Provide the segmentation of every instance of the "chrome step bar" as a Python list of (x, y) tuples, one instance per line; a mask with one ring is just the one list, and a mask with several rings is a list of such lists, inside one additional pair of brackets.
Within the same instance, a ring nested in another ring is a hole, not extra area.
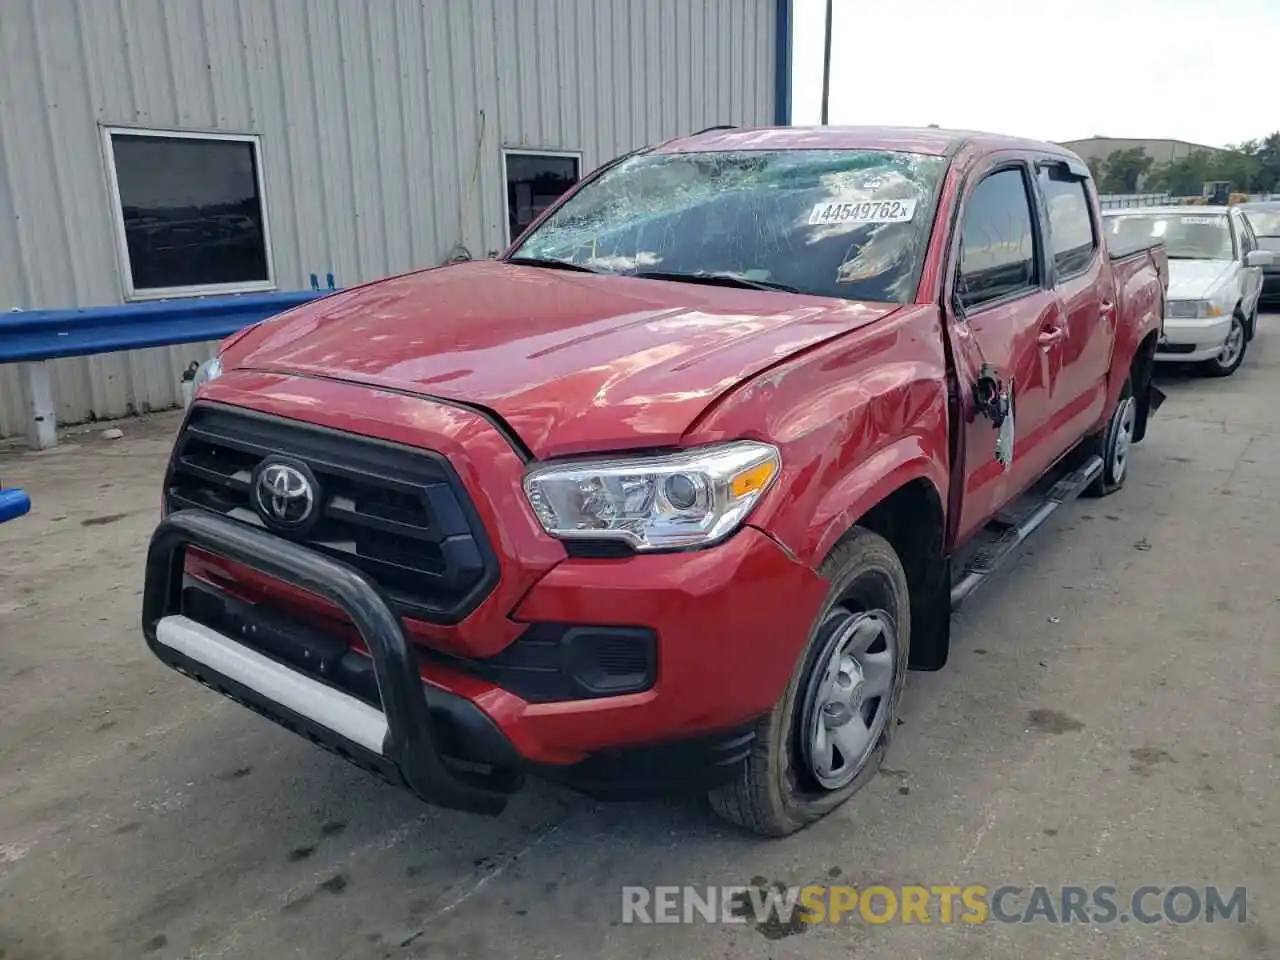
[(950, 596), (953, 613), (1010, 558), (1015, 551), (1061, 507), (1075, 499), (1102, 474), (1104, 463), (1100, 456), (1091, 456), (1078, 470), (1065, 476), (1050, 489), (1040, 505), (1015, 524), (1004, 527), (996, 539), (979, 549), (976, 555), (970, 559), (952, 587)]

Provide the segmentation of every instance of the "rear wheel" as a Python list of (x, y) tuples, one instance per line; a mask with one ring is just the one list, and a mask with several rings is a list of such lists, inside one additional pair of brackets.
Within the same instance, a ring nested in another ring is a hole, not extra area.
[(1092, 440), (1093, 452), (1103, 459), (1103, 472), (1085, 491), (1086, 495), (1096, 497), (1109, 495), (1122, 487), (1127, 477), (1128, 460), (1137, 422), (1137, 401), (1133, 394), (1131, 377), (1126, 379), (1115, 409), (1105, 431)]
[(754, 748), (735, 779), (710, 793), (711, 805), (722, 817), (759, 835), (776, 837), (788, 835), (819, 819), (847, 800), (876, 773), (891, 738), (905, 681), (910, 643), (910, 608), (906, 575), (895, 551), (882, 536), (856, 527), (825, 561), (820, 571), (832, 585), (799, 664), (774, 710), (759, 722)]
[(1248, 341), (1245, 319), (1238, 311), (1232, 314), (1232, 323), (1222, 350), (1217, 356), (1202, 363), (1201, 368), (1205, 375), (1213, 377), (1226, 377), (1234, 373), (1242, 363), (1247, 349)]

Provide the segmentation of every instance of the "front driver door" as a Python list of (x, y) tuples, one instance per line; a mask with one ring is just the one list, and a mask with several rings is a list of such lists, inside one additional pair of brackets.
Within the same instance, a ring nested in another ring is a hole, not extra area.
[[(1000, 163), (971, 179), (964, 199), (948, 303), (960, 385), (963, 432), (960, 475), (964, 483), (954, 538), (961, 542), (1043, 474), (1058, 454), (1052, 444), (1052, 378), (1063, 336), (1061, 301), (1045, 284), (1045, 258), (1029, 166), (1021, 159)], [(994, 377), (1011, 393), (1012, 457), (1006, 464), (997, 455), (998, 430), (974, 394), (986, 374)]]

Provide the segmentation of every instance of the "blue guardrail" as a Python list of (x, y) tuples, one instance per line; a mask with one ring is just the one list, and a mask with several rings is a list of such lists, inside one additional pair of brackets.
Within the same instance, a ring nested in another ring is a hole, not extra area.
[(0, 524), (18, 518), (29, 512), (31, 504), (29, 497), (24, 490), (17, 488), (0, 490)]
[(221, 339), (245, 327), (302, 304), (336, 292), (332, 289), (276, 293), (231, 295), (84, 308), (18, 311), (0, 315), (0, 363), (29, 362)]

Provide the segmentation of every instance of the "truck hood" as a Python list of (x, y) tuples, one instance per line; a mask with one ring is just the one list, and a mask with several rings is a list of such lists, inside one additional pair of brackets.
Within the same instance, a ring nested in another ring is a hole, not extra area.
[(540, 457), (674, 444), (711, 402), (735, 385), (801, 350), (889, 315), (898, 306), (749, 290), (516, 266), (494, 261), (475, 261), (404, 275), (342, 292), (286, 312), (249, 330), (224, 350), (223, 367), (332, 378), (465, 403), (493, 411)]
[(1171, 300), (1198, 300), (1211, 299), (1223, 282), (1228, 278), (1235, 266), (1234, 261), (1216, 260), (1196, 260), (1170, 259), (1169, 264), (1170, 279), (1167, 298)]

